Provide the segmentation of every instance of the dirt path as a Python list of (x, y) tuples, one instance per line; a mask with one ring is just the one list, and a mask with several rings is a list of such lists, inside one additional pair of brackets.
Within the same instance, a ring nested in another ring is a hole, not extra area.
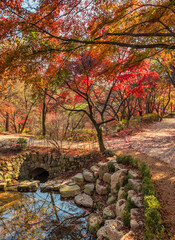
[(158, 198), (161, 204), (162, 209), (161, 212), (163, 220), (166, 230), (169, 234), (169, 239), (171, 240), (175, 240), (175, 170), (166, 163), (158, 159), (151, 157), (144, 153), (140, 153), (140, 152), (129, 149), (125, 149), (123, 150), (119, 150), (114, 152), (118, 155), (121, 154), (127, 154), (132, 155), (132, 156), (140, 161), (142, 161), (146, 162), (149, 167), (150, 168), (153, 182), (154, 182), (155, 188), (158, 194)]
[(164, 120), (160, 122), (156, 122), (151, 125), (146, 129), (143, 131), (136, 134), (136, 135), (123, 138), (123, 139), (117, 138), (113, 140), (106, 141), (107, 146), (112, 149), (125, 149), (130, 148), (137, 151), (144, 153), (146, 153), (148, 156), (155, 157), (167, 163), (173, 167), (175, 168), (175, 118), (171, 118), (173, 119), (164, 119)]

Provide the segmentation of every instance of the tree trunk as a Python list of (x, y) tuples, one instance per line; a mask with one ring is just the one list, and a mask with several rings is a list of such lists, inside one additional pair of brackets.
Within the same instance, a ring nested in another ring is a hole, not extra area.
[(46, 96), (46, 90), (45, 90), (43, 98), (42, 114), (42, 134), (45, 138), (46, 132), (46, 104), (45, 100)]
[(6, 115), (5, 124), (5, 131), (9, 131), (9, 113), (7, 111)]
[(96, 126), (96, 128), (98, 140), (100, 151), (100, 152), (104, 152), (106, 149), (104, 145), (103, 137), (102, 130), (99, 126)]

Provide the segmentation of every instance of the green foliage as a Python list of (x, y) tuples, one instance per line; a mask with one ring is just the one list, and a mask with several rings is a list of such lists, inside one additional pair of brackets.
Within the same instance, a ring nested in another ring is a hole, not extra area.
[(128, 182), (124, 187), (125, 192), (129, 192), (127, 191), (132, 190), (132, 187)]
[(117, 194), (120, 188), (120, 186), (118, 182), (115, 187), (115, 188), (117, 192)]
[(68, 140), (79, 142), (81, 141), (85, 142), (92, 141), (96, 141), (97, 139), (97, 134), (95, 130), (93, 129), (76, 129), (75, 131), (74, 129), (72, 136), (67, 139)]
[(137, 208), (137, 207), (131, 198), (128, 198), (126, 202), (126, 209), (129, 213), (132, 208)]
[(117, 163), (120, 163), (126, 165), (131, 165), (132, 166), (134, 162), (134, 165), (138, 166), (137, 165), (137, 160), (135, 160), (132, 156), (128, 155), (119, 155), (116, 160)]
[(141, 117), (141, 121), (147, 123), (154, 122), (155, 121), (159, 121), (160, 118), (158, 114), (154, 113), (148, 113), (150, 114), (146, 114)]
[(143, 179), (142, 186), (142, 190), (145, 196), (146, 195), (156, 195), (156, 190), (155, 192), (154, 186), (150, 178), (148, 177), (144, 177)]
[(124, 175), (123, 182), (124, 187), (127, 183), (128, 185), (128, 181), (129, 177), (127, 174), (125, 177)]
[(161, 216), (158, 210), (160, 210), (160, 205), (156, 197), (154, 196), (146, 196), (144, 197), (145, 213), (145, 228), (144, 239), (147, 240), (157, 239), (162, 239), (163, 233), (164, 235), (164, 230), (165, 230), (161, 220)]
[(107, 148), (104, 152), (105, 155), (111, 157), (113, 157), (115, 155), (113, 151), (108, 149)]
[(27, 146), (27, 140), (23, 138), (18, 138), (17, 142), (16, 142), (18, 145), (18, 149), (21, 150), (25, 149)]
[(124, 226), (129, 227), (130, 227), (130, 218), (131, 220), (130, 212), (128, 210), (124, 210), (126, 211), (122, 212), (121, 218), (124, 225)]
[(93, 226), (89, 229), (92, 234), (96, 234), (96, 232), (100, 229), (100, 225), (98, 224), (95, 226)]
[(150, 171), (147, 167), (147, 165), (143, 162), (141, 162), (139, 166), (139, 169), (141, 173), (142, 177), (142, 178), (146, 177), (150, 178), (151, 174), (150, 176)]
[(113, 163), (112, 162), (108, 162), (108, 168), (110, 173), (115, 172), (115, 167)]
[(126, 121), (119, 121), (116, 126), (116, 131), (119, 132), (120, 132), (122, 129), (123, 131), (126, 126)]
[(122, 194), (122, 199), (126, 199), (127, 201), (127, 194), (128, 193), (124, 192)]

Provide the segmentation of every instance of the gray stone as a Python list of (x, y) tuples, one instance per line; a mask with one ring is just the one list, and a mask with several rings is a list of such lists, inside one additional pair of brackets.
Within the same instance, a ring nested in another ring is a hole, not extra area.
[(118, 240), (122, 239), (122, 238), (124, 235), (123, 231), (121, 231), (121, 229), (122, 223), (120, 221), (114, 220), (107, 220), (109, 221), (105, 221), (105, 225), (106, 229), (107, 237), (109, 240)]
[(142, 197), (139, 197), (135, 195), (136, 196), (132, 196), (131, 199), (134, 203), (136, 206), (136, 207), (140, 208), (143, 207), (143, 202)]
[(110, 184), (111, 182), (111, 174), (109, 173), (104, 173), (103, 177), (103, 181)]
[(134, 232), (138, 231), (143, 225), (143, 222), (142, 221), (138, 221), (135, 219), (131, 219), (130, 222), (131, 230)]
[(77, 205), (80, 206), (91, 208), (93, 207), (93, 202), (92, 198), (88, 195), (84, 193), (82, 194), (78, 194), (80, 195), (75, 196), (74, 200)]
[(92, 184), (86, 184), (84, 187), (84, 192), (89, 195), (92, 195), (93, 191), (94, 193), (95, 185), (91, 183)]
[(121, 216), (123, 212), (126, 208), (126, 200), (125, 199), (121, 199), (117, 201), (116, 208), (116, 215), (120, 217), (121, 217)]
[(129, 170), (128, 174), (129, 178), (130, 178), (134, 179), (139, 177), (139, 174), (138, 176), (137, 172), (130, 170)]
[(112, 195), (108, 197), (107, 204), (108, 205), (115, 203), (117, 199), (116, 200), (116, 196)]
[(21, 192), (32, 192), (37, 190), (38, 188), (38, 184), (39, 186), (38, 181), (31, 181), (33, 182), (28, 181), (24, 181), (22, 182), (18, 185), (17, 190)]
[(88, 230), (92, 233), (94, 233), (94, 231), (96, 232), (99, 228), (102, 223), (103, 219), (102, 218), (99, 214), (95, 213), (91, 213), (88, 218), (87, 223)]
[(123, 170), (118, 170), (118, 171), (112, 174), (111, 179), (111, 191), (112, 193), (116, 193), (117, 192), (116, 189), (116, 184), (119, 184), (121, 187), (123, 183), (123, 179), (125, 175), (126, 177), (128, 170), (126, 169), (121, 169)]
[(133, 190), (140, 191), (141, 189), (141, 182), (138, 180), (132, 179), (128, 179), (128, 182), (131, 186)]
[(136, 192), (134, 190), (130, 190), (129, 189), (127, 198), (132, 198), (135, 194), (136, 196)]
[(74, 181), (79, 185), (80, 185), (84, 184), (84, 180), (83, 175), (82, 173), (79, 173), (74, 176)]
[(109, 170), (108, 171), (108, 166), (105, 162), (104, 164), (100, 166), (99, 170), (98, 174), (99, 172), (99, 179), (102, 180), (103, 178), (104, 173), (108, 172)]
[(97, 179), (96, 186), (96, 192), (100, 195), (104, 195), (108, 194), (109, 190), (109, 185), (102, 182), (98, 180)]
[(107, 239), (108, 236), (106, 230), (106, 226), (104, 226), (100, 228), (97, 232), (97, 240), (100, 240)]
[(131, 219), (137, 219), (137, 218), (139, 215), (139, 209), (137, 208), (132, 208), (130, 211)]
[(114, 157), (107, 157), (107, 159), (109, 162), (116, 163), (116, 156), (112, 156)]
[(108, 206), (103, 209), (103, 218), (106, 219), (114, 219), (116, 216), (115, 210), (115, 206), (116, 205), (112, 204)]
[(125, 194), (124, 186), (123, 188), (122, 186), (119, 190), (118, 195), (118, 200), (122, 199), (123, 198), (123, 194)]
[(80, 187), (77, 185), (70, 186), (66, 185), (60, 188), (60, 193), (61, 197), (65, 198), (74, 197), (79, 194), (80, 194)]
[(89, 182), (95, 182), (95, 178), (93, 174), (93, 173), (86, 169), (83, 171), (83, 176), (86, 181)]

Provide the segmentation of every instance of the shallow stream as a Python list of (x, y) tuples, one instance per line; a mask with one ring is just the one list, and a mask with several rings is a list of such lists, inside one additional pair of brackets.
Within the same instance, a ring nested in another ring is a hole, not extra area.
[(90, 213), (85, 209), (80, 208), (75, 205), (73, 200), (65, 201), (60, 200), (60, 194), (48, 193), (42, 193), (38, 190), (37, 192), (33, 193), (11, 193), (13, 192), (0, 193), (0, 240), (30, 240), (32, 239), (37, 240), (46, 239), (50, 240), (61, 239), (67, 240), (68, 239), (72, 240), (85, 239), (87, 240), (94, 239), (92, 236), (88, 235), (86, 224), (87, 215)]

